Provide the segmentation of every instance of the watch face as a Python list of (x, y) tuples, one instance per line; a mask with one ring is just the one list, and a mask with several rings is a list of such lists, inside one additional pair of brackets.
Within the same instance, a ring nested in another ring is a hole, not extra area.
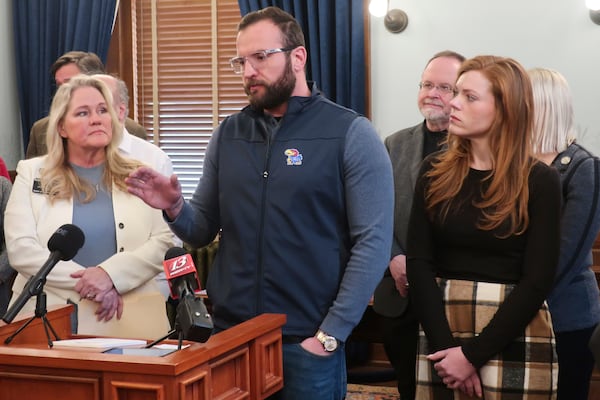
[(328, 336), (330, 337), (326, 337), (324, 342), (323, 345), (326, 351), (332, 352), (333, 351), (337, 349), (337, 341), (334, 337)]
[(336, 350), (338, 346), (338, 343), (335, 337), (328, 335), (324, 332), (320, 330), (316, 333), (316, 337), (322, 344), (325, 350), (325, 351), (332, 352)]

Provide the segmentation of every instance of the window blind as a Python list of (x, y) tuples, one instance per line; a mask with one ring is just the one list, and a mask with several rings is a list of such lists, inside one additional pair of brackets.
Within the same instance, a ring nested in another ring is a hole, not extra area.
[(134, 0), (132, 4), (134, 83), (134, 109), (139, 121), (147, 131), (150, 139), (167, 153), (173, 162), (174, 172), (178, 175), (185, 198), (190, 198), (202, 173), (203, 161), (207, 145), (213, 131), (225, 117), (239, 110), (248, 103), (242, 87), (241, 78), (231, 70), (228, 60), (236, 54), (235, 42), (240, 14), (238, 0)]

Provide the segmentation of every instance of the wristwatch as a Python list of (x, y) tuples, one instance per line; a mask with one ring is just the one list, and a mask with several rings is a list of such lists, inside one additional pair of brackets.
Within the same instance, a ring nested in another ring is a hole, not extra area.
[(330, 335), (319, 329), (316, 334), (315, 337), (320, 341), (323, 346), (325, 351), (330, 352), (332, 352), (336, 350), (338, 346), (338, 343), (336, 338)]

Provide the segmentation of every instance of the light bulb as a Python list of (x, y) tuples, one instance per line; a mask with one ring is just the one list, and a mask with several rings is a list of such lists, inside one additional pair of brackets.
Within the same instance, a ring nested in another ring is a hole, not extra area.
[(588, 9), (596, 11), (600, 10), (600, 0), (586, 0), (586, 5)]
[(376, 17), (382, 17), (386, 15), (388, 6), (387, 4), (387, 0), (371, 0), (368, 7), (370, 14)]

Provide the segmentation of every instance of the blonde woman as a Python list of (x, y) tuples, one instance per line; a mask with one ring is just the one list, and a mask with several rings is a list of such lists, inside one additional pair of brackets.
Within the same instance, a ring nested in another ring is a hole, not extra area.
[(599, 288), (592, 267), (592, 247), (600, 229), (600, 160), (575, 141), (574, 117), (571, 93), (567, 81), (558, 71), (536, 67), (528, 72), (532, 82), (535, 113), (533, 135), (533, 144), (535, 156), (560, 172), (563, 197), (562, 209), (560, 255), (554, 288), (548, 298), (548, 302), (555, 334), (559, 365), (558, 386), (558, 399), (587, 400), (594, 359), (588, 345), (591, 335), (600, 320)]
[[(71, 261), (60, 261), (49, 274), (45, 287), (48, 305), (73, 303), (78, 307), (73, 330), (82, 333), (153, 338), (168, 332), (169, 327), (163, 299), (153, 278), (162, 270), (162, 260), (167, 249), (172, 246), (173, 237), (160, 212), (149, 207), (136, 197), (127, 193), (123, 178), (143, 164), (120, 155), (118, 147), (124, 133), (113, 108), (111, 92), (101, 80), (80, 74), (59, 87), (51, 105), (47, 141), (49, 150), (48, 155), (18, 162), (17, 175), (5, 214), (5, 230), (8, 254), (12, 266), (19, 272), (13, 287), (15, 299), (23, 289), (29, 277), (34, 275), (48, 257), (47, 241), (59, 226), (69, 222), (79, 226), (85, 234), (85, 244)], [(30, 311), (35, 308), (35, 297), (23, 309)]]

